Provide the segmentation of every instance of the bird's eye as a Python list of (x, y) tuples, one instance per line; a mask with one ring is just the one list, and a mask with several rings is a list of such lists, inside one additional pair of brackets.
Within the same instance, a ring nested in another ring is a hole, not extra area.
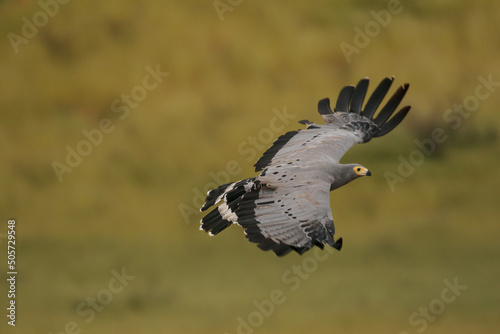
[(360, 166), (359, 168), (358, 166), (356, 169), (357, 172), (360, 172), (361, 170)]

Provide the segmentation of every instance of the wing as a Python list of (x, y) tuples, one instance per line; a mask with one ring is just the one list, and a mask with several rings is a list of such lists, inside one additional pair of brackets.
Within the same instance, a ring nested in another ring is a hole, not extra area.
[(254, 165), (256, 171), (261, 171), (268, 166), (286, 163), (300, 159), (304, 160), (317, 159), (320, 153), (326, 154), (334, 161), (338, 163), (342, 156), (356, 143), (365, 143), (376, 137), (385, 135), (397, 126), (405, 117), (410, 110), (410, 106), (403, 107), (391, 118), (394, 112), (407, 92), (409, 85), (405, 84), (398, 89), (374, 119), (374, 114), (393, 83), (393, 78), (385, 78), (377, 87), (367, 102), (363, 111), (361, 109), (368, 87), (369, 79), (365, 78), (360, 81), (357, 86), (347, 86), (342, 89), (336, 103), (335, 112), (331, 111), (329, 98), (324, 99), (318, 102), (318, 110), (327, 125), (320, 125), (305, 121), (299, 122), (307, 125), (308, 129), (288, 132), (277, 139), (273, 144)]
[(272, 249), (279, 257), (293, 250), (301, 254), (315, 246), (322, 248), (325, 243), (340, 250), (342, 243), (342, 238), (335, 242), (333, 238), (334, 232), (334, 226), (330, 211), (329, 194), (330, 185), (311, 174), (310, 176), (318, 182), (304, 184), (297, 186), (297, 182), (282, 183), (279, 188), (273, 188), (268, 184), (264, 184), (257, 190), (244, 195), (236, 213), (238, 224), (245, 228), (246, 237), (252, 242), (257, 243), (259, 248), (266, 250)]
[(316, 245), (321, 248), (326, 244), (340, 250), (342, 243), (342, 239), (334, 241), (334, 226), (329, 205), (329, 184), (323, 181), (318, 176), (311, 173), (304, 173), (300, 176), (310, 180), (302, 183), (294, 182), (294, 178), (290, 178), (280, 183), (279, 187), (275, 187), (270, 183), (264, 183), (256, 177), (221, 186), (209, 192), (205, 204), (201, 209), (202, 212), (222, 200), (220, 205), (216, 207), (202, 219), (200, 229), (204, 230), (211, 235), (216, 235), (233, 223), (237, 223), (245, 228), (246, 237), (264, 250), (273, 250), (279, 257), (293, 250), (301, 254)]
[(347, 129), (334, 128), (330, 126), (313, 124), (309, 125), (307, 129), (289, 132), (279, 137), (255, 164), (255, 171), (261, 171), (271, 166), (291, 163), (297, 165), (312, 162), (319, 159), (331, 158), (331, 162), (338, 163), (342, 156), (355, 144), (362, 141), (360, 136), (351, 130)]

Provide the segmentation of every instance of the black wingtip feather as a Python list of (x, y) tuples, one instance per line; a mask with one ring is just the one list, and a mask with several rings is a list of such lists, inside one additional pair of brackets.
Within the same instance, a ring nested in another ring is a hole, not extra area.
[(337, 112), (348, 112), (349, 108), (349, 103), (351, 99), (351, 97), (355, 89), (355, 87), (351, 85), (347, 86), (345, 86), (340, 92), (336, 103), (336, 107), (333, 109)]
[(362, 78), (358, 83), (355, 89), (351, 99), (350, 106), (350, 112), (358, 114), (362, 113), (361, 112), (362, 105), (368, 89), (369, 83), (369, 79), (367, 78)]
[(333, 114), (333, 111), (331, 110), (330, 103), (330, 99), (328, 98), (327, 98), (320, 100), (318, 103), (318, 112), (322, 115), (326, 115)]
[(379, 126), (385, 123), (394, 112), (398, 106), (408, 90), (409, 84), (406, 83), (398, 88), (398, 89), (382, 109), (374, 120), (375, 124)]
[(388, 133), (398, 125), (399, 125), (404, 118), (405, 118), (409, 111), (411, 107), (409, 106), (405, 106), (394, 116), (387, 122), (381, 125), (379, 131), (374, 134), (374, 137), (379, 137), (384, 135)]
[(340, 238), (334, 243), (333, 247), (339, 251), (341, 250), (343, 244), (343, 240), (344, 239)]
[(278, 256), (281, 257), (288, 254), (293, 249), (289, 246), (284, 244), (276, 244), (273, 249), (274, 253)]
[(390, 88), (394, 80), (394, 76), (390, 78), (386, 77), (380, 83), (374, 91), (367, 102), (363, 111), (362, 115), (369, 119), (373, 119), (372, 118), (383, 99), (386, 95)]

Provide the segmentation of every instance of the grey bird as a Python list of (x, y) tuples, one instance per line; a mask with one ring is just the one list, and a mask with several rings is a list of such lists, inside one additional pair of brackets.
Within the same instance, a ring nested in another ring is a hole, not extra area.
[(363, 176), (370, 176), (371, 172), (366, 168), (358, 164), (340, 164), (340, 159), (355, 143), (365, 143), (376, 137), (385, 135), (397, 126), (405, 117), (410, 110), (410, 106), (403, 107), (391, 118), (409, 88), (409, 84), (401, 85), (374, 119), (375, 113), (393, 83), (394, 77), (383, 79), (361, 110), (368, 88), (369, 78), (361, 79), (356, 86), (346, 86), (341, 90), (333, 112), (328, 98), (319, 101), (318, 109), (326, 124), (320, 125), (305, 120), (298, 122), (306, 125), (306, 129), (286, 133), (278, 138), (254, 165), (258, 176), (223, 185), (208, 192), (202, 211), (219, 204), (201, 220), (200, 230), (216, 235), (230, 225), (236, 223), (245, 229), (246, 238), (255, 243), (263, 250), (273, 250), (276, 255), (282, 256), (292, 251), (302, 254), (314, 246), (323, 249), (324, 243), (340, 251), (342, 244), (342, 237), (335, 241), (333, 237), (335, 231), (330, 205), (329, 192)]

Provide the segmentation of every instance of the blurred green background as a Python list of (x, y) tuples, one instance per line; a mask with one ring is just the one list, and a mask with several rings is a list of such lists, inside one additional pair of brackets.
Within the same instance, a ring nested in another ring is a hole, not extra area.
[[(7, 326), (6, 253), (7, 219), (17, 220), (17, 333), (302, 333), (306, 332), (375, 333), (492, 333), (500, 329), (499, 161), (500, 87), (479, 88), (483, 79), (500, 82), (500, 3), (496, 1), (403, 1), (393, 9), (387, 1), (168, 1), (71, 1), (67, 3), (4, 0), (0, 2), (0, 155), (0, 212), (2, 333)], [(256, 175), (251, 166), (271, 143), (268, 137), (272, 121), (282, 131), (273, 131), (273, 137), (300, 127), (299, 119), (322, 122), (315, 105), (324, 97), (335, 99), (341, 87), (368, 75), (372, 81), (370, 92), (384, 76), (396, 76), (394, 88), (408, 81), (411, 87), (403, 103), (413, 105), (409, 116), (393, 133), (352, 149), (342, 162), (357, 162), (369, 168), (374, 174), (332, 193), (332, 209), (338, 236), (344, 237), (344, 249), (333, 253), (312, 251), (278, 258), (247, 242), (241, 229), (235, 226), (212, 238), (199, 231), (198, 194), (230, 173), (232, 181)], [(447, 138), (427, 158), (414, 142), (430, 139), (435, 128), (442, 128)], [(402, 159), (418, 165), (391, 189), (386, 178), (388, 172), (398, 175)], [(465, 117), (448, 109), (465, 102), (472, 111)], [(72, 158), (67, 162), (68, 150), (80, 150), (86, 156)], [(86, 146), (84, 131), (94, 134), (95, 145)], [(150, 72), (158, 69), (163, 74), (156, 85)], [(357, 49), (347, 58), (340, 45)], [(446, 284), (458, 283), (461, 289), (454, 292)], [(289, 118), (273, 121), (278, 111)], [(115, 280), (123, 270), (128, 280)], [(53, 164), (61, 167), (59, 180)], [(104, 119), (107, 134), (100, 130)]]

